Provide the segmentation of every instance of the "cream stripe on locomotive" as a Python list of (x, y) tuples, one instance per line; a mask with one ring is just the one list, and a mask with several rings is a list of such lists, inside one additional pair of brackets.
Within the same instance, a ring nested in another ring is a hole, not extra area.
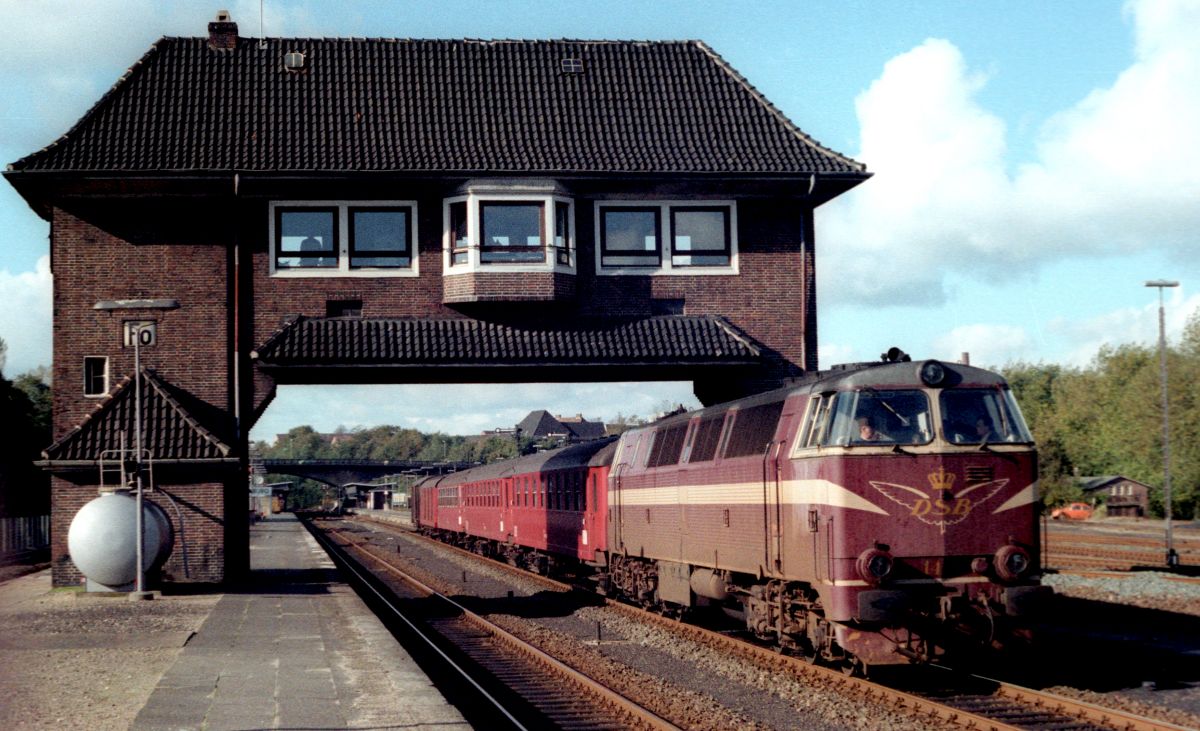
[(1014, 495), (994, 510), (993, 514), (1035, 503), (1039, 498), (1038, 481), (1035, 481)]
[[(762, 504), (764, 499), (762, 482), (752, 482), (641, 488), (621, 488), (620, 504), (627, 507), (675, 504), (704, 505)], [(823, 479), (805, 479), (801, 480), (788, 480), (780, 483), (780, 501), (785, 504), (804, 504), (821, 505), (860, 510), (887, 515), (886, 511), (839, 485)], [(609, 505), (615, 505), (617, 501), (616, 493), (610, 489), (608, 495)]]

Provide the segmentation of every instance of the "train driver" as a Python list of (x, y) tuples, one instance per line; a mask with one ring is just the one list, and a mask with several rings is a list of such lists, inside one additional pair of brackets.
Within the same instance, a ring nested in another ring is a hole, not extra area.
[(891, 437), (878, 429), (876, 425), (876, 419), (870, 416), (863, 415), (856, 418), (859, 431), (859, 441), (867, 442), (886, 441), (893, 441)]

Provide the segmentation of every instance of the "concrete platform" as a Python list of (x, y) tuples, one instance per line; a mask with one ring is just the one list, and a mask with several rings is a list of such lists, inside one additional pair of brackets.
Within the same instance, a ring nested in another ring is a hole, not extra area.
[(251, 580), (248, 591), (224, 594), (197, 633), (162, 677), (131, 727), (143, 731), (162, 729), (343, 729), (347, 728), (470, 729), (458, 711), (450, 705), (406, 652), (346, 584), (313, 538), (291, 514), (274, 516), (251, 527)]

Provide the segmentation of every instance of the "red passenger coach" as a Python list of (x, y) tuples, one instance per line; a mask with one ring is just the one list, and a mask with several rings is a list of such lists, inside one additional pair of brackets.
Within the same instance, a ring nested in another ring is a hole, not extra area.
[(437, 477), (428, 478), (417, 484), (419, 526), (456, 544), (543, 572), (562, 561), (594, 562), (597, 552), (605, 550), (605, 518), (608, 468), (615, 445), (615, 439), (596, 440)]

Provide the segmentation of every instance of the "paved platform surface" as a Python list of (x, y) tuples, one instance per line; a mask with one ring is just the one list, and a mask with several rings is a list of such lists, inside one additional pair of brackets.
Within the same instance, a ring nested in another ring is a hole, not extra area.
[(343, 729), (347, 728), (462, 729), (471, 728), (341, 578), (332, 563), (301, 524), (288, 513), (256, 524), (251, 530), (251, 589), (224, 595), (196, 634), (163, 676), (131, 726), (140, 731), (176, 729)]

